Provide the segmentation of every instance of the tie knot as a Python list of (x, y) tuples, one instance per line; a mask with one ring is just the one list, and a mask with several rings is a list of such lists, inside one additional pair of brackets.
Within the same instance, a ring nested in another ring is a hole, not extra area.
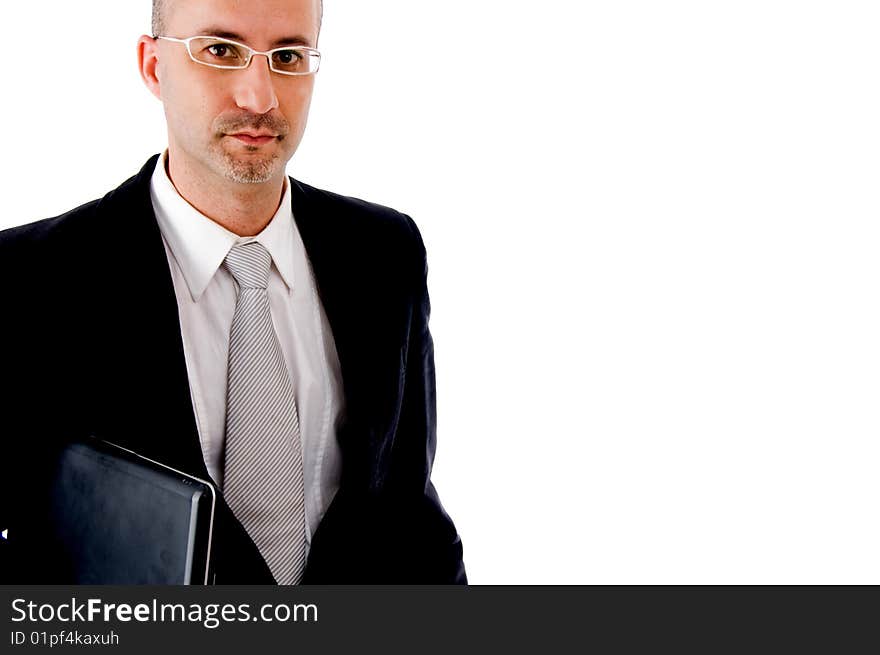
[(232, 247), (224, 261), (226, 267), (238, 283), (240, 288), (249, 288), (266, 289), (268, 278), (271, 263), (271, 256), (264, 246), (257, 242), (249, 242)]

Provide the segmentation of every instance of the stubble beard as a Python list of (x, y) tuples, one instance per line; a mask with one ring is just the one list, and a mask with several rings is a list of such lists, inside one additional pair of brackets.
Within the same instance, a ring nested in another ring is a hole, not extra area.
[[(217, 160), (224, 176), (228, 179), (240, 184), (258, 184), (267, 182), (277, 175), (279, 170), (286, 166), (286, 159), (282, 158), (279, 152), (290, 132), (290, 125), (283, 117), (270, 115), (253, 116), (255, 115), (219, 116), (214, 126), (217, 139)], [(279, 135), (271, 154), (260, 154), (261, 146), (244, 146), (244, 153), (228, 146), (225, 135), (246, 129), (260, 130), (266, 128)]]
[[(244, 159), (224, 149), (221, 154), (221, 164), (225, 177), (237, 183), (246, 184), (258, 184), (268, 182), (277, 174), (279, 168), (284, 165), (277, 153), (256, 157), (248, 157)], [(249, 146), (245, 149), (249, 152), (257, 152), (260, 148)]]

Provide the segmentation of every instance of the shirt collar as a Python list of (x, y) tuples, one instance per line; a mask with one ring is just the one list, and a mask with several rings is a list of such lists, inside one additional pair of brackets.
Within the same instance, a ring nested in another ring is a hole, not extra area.
[(178, 194), (165, 169), (166, 151), (158, 160), (151, 181), (151, 197), (158, 224), (183, 274), (193, 300), (197, 303), (233, 245), (257, 240), (268, 250), (275, 266), (289, 290), (293, 290), (294, 274), (294, 257), (293, 253), (294, 231), (290, 186), (286, 179), (284, 191), (278, 210), (263, 231), (252, 237), (241, 237), (226, 229), (197, 210)]

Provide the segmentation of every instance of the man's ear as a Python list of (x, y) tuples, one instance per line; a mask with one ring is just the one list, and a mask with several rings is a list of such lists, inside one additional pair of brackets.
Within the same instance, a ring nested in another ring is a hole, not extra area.
[(147, 87), (158, 99), (162, 99), (161, 95), (160, 82), (158, 75), (158, 43), (156, 39), (146, 35), (142, 35), (138, 40), (137, 45), (138, 61), (139, 71), (143, 81)]

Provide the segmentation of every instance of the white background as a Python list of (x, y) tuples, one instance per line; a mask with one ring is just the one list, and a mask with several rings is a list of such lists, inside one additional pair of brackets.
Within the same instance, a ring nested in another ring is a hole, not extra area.
[[(880, 231), (877, 183), (880, 164), (878, 3), (760, 0), (651, 2), (327, 0), (322, 49), (325, 54), (306, 138), (288, 170), (308, 183), (397, 207), (416, 218), (428, 246), (439, 393), (439, 444), (434, 480), (462, 535), (472, 583), (880, 583), (880, 461)], [(135, 40), (150, 27), (148, 0), (51, 1), (4, 6), (2, 206), (0, 228), (59, 213), (117, 186), (165, 143), (162, 107), (141, 84), (136, 69)]]

